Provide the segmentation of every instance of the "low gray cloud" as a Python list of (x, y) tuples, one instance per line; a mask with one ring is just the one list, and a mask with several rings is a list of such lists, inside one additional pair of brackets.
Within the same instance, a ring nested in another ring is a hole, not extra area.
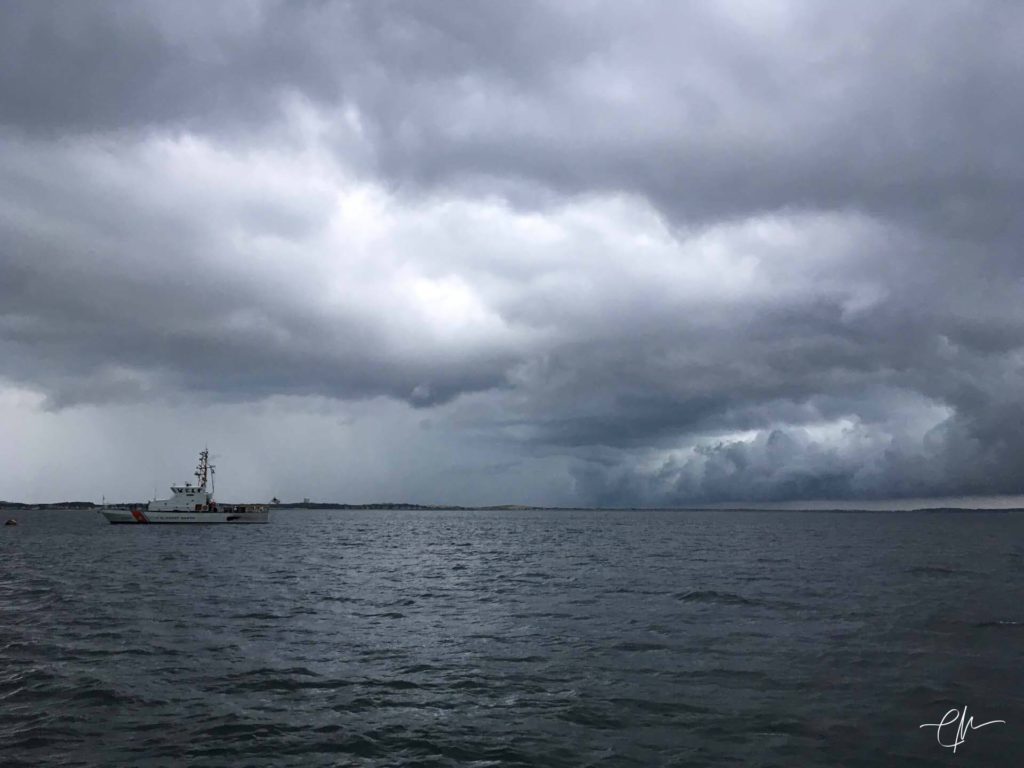
[[(1007, 3), (869, 3), (845, 8), (799, 3), (771, 8), (743, 2), (706, 4), (527, 3), (440, 7), (414, 3), (263, 3), (11, 4), (0, 10), (0, 372), (7, 385), (39, 394), (33, 407), (57, 413), (96, 407), (115, 420), (123, 407), (176, 408), (324, 398), (358, 407), (386, 398), (408, 407), (390, 428), (416, 435), (429, 418), (433, 460), (418, 475), (421, 491), (436, 498), (462, 467), (476, 467), (475, 494), (506, 493), (524, 466), (545, 479), (523, 493), (598, 504), (660, 504), (1024, 492), (1017, 468), (1024, 457), (1024, 344), (1021, 132), (1024, 108), (1016, 96), (1024, 12)], [(462, 445), (488, 445), (475, 463)]]

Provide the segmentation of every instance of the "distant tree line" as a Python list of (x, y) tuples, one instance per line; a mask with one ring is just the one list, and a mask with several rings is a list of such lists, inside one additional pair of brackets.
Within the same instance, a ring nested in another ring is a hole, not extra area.
[(11, 509), (43, 510), (48, 509), (91, 509), (99, 506), (92, 502), (82, 501), (66, 501), (54, 503), (36, 504), (32, 504), (17, 502), (0, 501), (0, 508)]

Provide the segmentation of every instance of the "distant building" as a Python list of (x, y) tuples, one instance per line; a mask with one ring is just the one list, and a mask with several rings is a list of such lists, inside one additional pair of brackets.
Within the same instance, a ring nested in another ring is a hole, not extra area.
[(309, 504), (310, 502), (310, 498), (308, 497), (304, 497), (303, 502), (305, 504)]

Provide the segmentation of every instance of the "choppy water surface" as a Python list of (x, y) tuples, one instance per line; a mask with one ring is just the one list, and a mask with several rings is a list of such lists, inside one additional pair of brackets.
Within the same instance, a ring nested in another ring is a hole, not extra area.
[[(1013, 514), (893, 514), (626, 512), (278, 512), (269, 527), (108, 526), (91, 513), (19, 513), (20, 527), (0, 529), (0, 763), (7, 765), (332, 765), (654, 766), (659, 765), (1024, 765), (1024, 516)], [(955, 755), (935, 744), (935, 730), (917, 728), (964, 704), (976, 721), (1008, 721), (969, 733)]]

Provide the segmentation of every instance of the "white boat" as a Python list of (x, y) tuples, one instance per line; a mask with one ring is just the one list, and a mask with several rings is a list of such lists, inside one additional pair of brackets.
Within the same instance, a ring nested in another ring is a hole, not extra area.
[[(249, 504), (220, 504), (214, 500), (213, 483), (214, 466), (210, 464), (208, 450), (202, 450), (196, 472), (197, 484), (188, 483), (171, 487), (172, 497), (126, 508), (102, 507), (99, 512), (112, 524), (201, 524), (224, 523), (269, 523), (269, 511), (267, 505)], [(212, 487), (207, 490), (208, 480)]]

